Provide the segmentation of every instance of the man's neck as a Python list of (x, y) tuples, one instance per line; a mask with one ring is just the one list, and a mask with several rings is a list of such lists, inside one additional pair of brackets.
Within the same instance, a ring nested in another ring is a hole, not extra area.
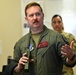
[(40, 28), (31, 29), (31, 33), (34, 34), (36, 34), (42, 32), (44, 28), (44, 26), (43, 26)]

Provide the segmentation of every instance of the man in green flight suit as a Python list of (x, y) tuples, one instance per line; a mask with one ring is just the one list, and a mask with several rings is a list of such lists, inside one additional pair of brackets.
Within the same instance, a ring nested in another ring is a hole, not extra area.
[(66, 44), (70, 45), (69, 44), (65, 38), (57, 32), (53, 30), (47, 28), (43, 23), (44, 18), (44, 14), (42, 9), (40, 5), (39, 4), (35, 2), (32, 2), (27, 5), (26, 4), (25, 11), (25, 18), (27, 21), (30, 28), (30, 32), (24, 36), (15, 44), (14, 51), (14, 59), (11, 63), (10, 66), (10, 70), (8, 70), (6, 71), (10, 74), (13, 74), (13, 72), (17, 73), (21, 73), (19, 72), (23, 71), (23, 74), (21, 75), (62, 75), (62, 71), (63, 65), (64, 64), (69, 67), (73, 67), (75, 65), (75, 61), (73, 61), (69, 60), (73, 57), (68, 58), (64, 57), (61, 53), (61, 47), (65, 45)]

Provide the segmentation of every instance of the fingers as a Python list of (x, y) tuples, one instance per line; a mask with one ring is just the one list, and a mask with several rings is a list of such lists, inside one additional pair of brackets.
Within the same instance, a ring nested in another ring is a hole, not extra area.
[(71, 49), (73, 49), (73, 47), (74, 41), (71, 41), (70, 46)]
[(69, 45), (65, 44), (66, 45), (62, 46), (61, 50), (66, 53), (67, 53), (70, 49)]
[(61, 50), (61, 54), (65, 55), (66, 56), (68, 54), (66, 53), (62, 51)]
[(28, 62), (28, 58), (26, 57), (27, 53), (24, 53), (22, 57), (20, 59), (18, 65), (21, 66), (25, 65), (26, 62)]
[(18, 68), (21, 69), (23, 68), (26, 62), (28, 62), (28, 58), (26, 57), (26, 53), (24, 53), (22, 57), (20, 59), (18, 64)]
[(27, 56), (27, 53), (24, 53), (23, 55), (24, 57)]

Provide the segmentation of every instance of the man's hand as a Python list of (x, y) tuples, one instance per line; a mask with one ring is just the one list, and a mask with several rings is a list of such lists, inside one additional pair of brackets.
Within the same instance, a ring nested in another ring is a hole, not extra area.
[(19, 72), (23, 69), (26, 62), (28, 62), (27, 53), (24, 53), (22, 57), (20, 59), (18, 65), (14, 70), (15, 72)]
[[(29, 58), (27, 57), (27, 53), (24, 53), (22, 57), (20, 59), (18, 65), (14, 70), (16, 72), (20, 72), (24, 67), (25, 65), (26, 67), (25, 63), (27, 63)], [(30, 62), (34, 62), (34, 59), (30, 59)]]
[(66, 44), (63, 46), (62, 45), (61, 51), (62, 49), (61, 54), (62, 54), (69, 59), (71, 59), (72, 58), (74, 54), (73, 47), (74, 42), (73, 40), (70, 44), (70, 46)]

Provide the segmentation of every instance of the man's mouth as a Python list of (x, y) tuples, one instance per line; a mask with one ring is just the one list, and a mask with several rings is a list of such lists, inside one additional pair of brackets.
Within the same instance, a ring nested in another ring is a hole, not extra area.
[(38, 21), (34, 21), (33, 24), (38, 24), (39, 22)]

